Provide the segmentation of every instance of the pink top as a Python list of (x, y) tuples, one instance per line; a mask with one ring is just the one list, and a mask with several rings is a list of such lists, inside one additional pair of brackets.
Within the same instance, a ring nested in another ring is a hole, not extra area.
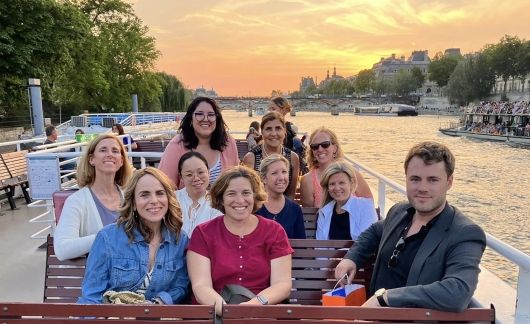
[(258, 225), (254, 231), (242, 238), (229, 232), (224, 223), (224, 216), (215, 218), (210, 221), (198, 225), (192, 234), (188, 249), (210, 259), (213, 289), (219, 293), (228, 284), (239, 284), (257, 294), (270, 286), (271, 260), (294, 253), (284, 230), (280, 224), (274, 221), (258, 216)]
[[(178, 164), (181, 156), (190, 150), (186, 148), (181, 133), (172, 139), (167, 146), (164, 152), (159, 165), (159, 169), (167, 175), (177, 189), (182, 189), (185, 185), (180, 181), (180, 177), (178, 173)], [(232, 166), (235, 166), (239, 164), (238, 152), (235, 140), (230, 136), (228, 136), (228, 141), (227, 145), (221, 153), (220, 155), (222, 171)]]
[(323, 190), (320, 184), (320, 179), (318, 178), (317, 169), (310, 170), (313, 187), (313, 207), (321, 208), (322, 196), (322, 192)]

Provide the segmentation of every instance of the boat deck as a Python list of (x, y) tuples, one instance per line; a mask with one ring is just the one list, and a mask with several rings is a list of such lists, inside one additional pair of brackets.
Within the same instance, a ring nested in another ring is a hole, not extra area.
[(0, 268), (0, 289), (2, 301), (33, 302), (42, 302), (44, 281), (46, 250), (38, 247), (45, 242), (45, 239), (31, 239), (30, 236), (44, 227), (44, 223), (28, 223), (32, 219), (47, 210), (44, 208), (28, 208), (23, 198), (19, 198), (16, 202), (18, 208), (12, 211), (7, 203), (2, 203), (0, 211), (0, 260), (2, 260), (2, 265)]

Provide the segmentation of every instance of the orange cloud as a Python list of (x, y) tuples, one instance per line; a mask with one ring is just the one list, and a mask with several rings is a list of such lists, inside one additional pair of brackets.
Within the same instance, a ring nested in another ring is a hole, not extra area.
[(529, 39), (530, 31), (526, 25), (530, 18), (530, 3), (526, 0), (515, 0), (505, 7), (492, 0), (469, 1), (463, 0), (446, 1), (442, 0), (373, 0), (369, 1), (353, 0), (338, 1), (328, 0), (286, 0), (282, 1), (262, 0), (177, 1), (169, 0), (131, 0), (136, 13), (150, 29), (150, 34), (157, 39), (157, 47), (163, 53), (156, 68), (178, 76), (188, 87), (195, 88), (202, 85), (207, 88), (214, 88), (220, 95), (270, 95), (272, 89), (297, 90), (301, 76), (316, 76), (320, 80), (325, 76), (326, 70), (336, 66), (338, 73), (344, 76), (354, 75), (361, 69), (369, 68), (382, 57), (393, 54), (409, 56), (413, 50), (428, 49), (431, 55), (450, 47), (460, 47), (464, 53), (478, 50), (488, 43), (496, 43), (505, 33)]

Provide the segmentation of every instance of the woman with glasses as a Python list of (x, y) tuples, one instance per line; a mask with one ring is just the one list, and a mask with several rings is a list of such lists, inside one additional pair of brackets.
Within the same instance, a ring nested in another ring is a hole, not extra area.
[(201, 153), (207, 161), (209, 166), (209, 184), (215, 182), (221, 172), (228, 168), (239, 164), (238, 153), (235, 140), (228, 134), (227, 127), (223, 119), (219, 108), (217, 104), (213, 99), (205, 97), (197, 97), (191, 102), (185, 115), (180, 124), (179, 129), (181, 133), (173, 138), (166, 148), (162, 157), (159, 167), (169, 177), (173, 184), (178, 189), (184, 188), (184, 184), (181, 180), (178, 170), (178, 164), (181, 157), (185, 152), (194, 151)]
[[(335, 133), (326, 127), (320, 127), (312, 132), (309, 141), (309, 149), (307, 152), (307, 161), (310, 171), (302, 176), (300, 188), (302, 206), (307, 207), (315, 207), (320, 208), (322, 205), (322, 188), (320, 184), (324, 170), (332, 163), (336, 160), (344, 158), (344, 155)], [(359, 197), (373, 198), (370, 188), (360, 173), (355, 170), (355, 174), (357, 181), (357, 187), (354, 194)]]
[(246, 154), (243, 159), (243, 164), (259, 172), (262, 159), (263, 159), (273, 154), (278, 154), (284, 156), (290, 164), (289, 167), (289, 184), (284, 194), (293, 200), (297, 185), (300, 166), (299, 158), (297, 154), (283, 145), (286, 134), (284, 117), (280, 114), (276, 112), (269, 112), (262, 117), (261, 126), (263, 143)]
[(352, 196), (357, 186), (357, 181), (353, 167), (347, 161), (338, 161), (330, 164), (324, 171), (322, 178), (321, 185), (323, 189), (323, 206), (319, 211), (317, 221), (316, 239), (321, 240), (356, 240), (359, 235), (373, 223), (377, 221), (377, 216), (372, 198), (363, 198)]
[(178, 166), (178, 171), (181, 179), (185, 187), (176, 192), (176, 196), (182, 210), (183, 230), (190, 238), (196, 226), (223, 214), (222, 212), (211, 207), (210, 198), (207, 189), (209, 178), (209, 170), (207, 161), (202, 154), (198, 152), (191, 151), (184, 154), (180, 159)]

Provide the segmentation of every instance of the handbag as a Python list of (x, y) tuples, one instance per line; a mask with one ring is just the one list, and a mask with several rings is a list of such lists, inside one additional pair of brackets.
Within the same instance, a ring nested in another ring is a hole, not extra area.
[(358, 284), (348, 284), (343, 287), (337, 288), (341, 280), (345, 277), (348, 279), (347, 272), (343, 277), (339, 279), (333, 289), (322, 296), (322, 306), (361, 306), (366, 300), (366, 289), (364, 285)]
[(254, 293), (248, 289), (240, 285), (234, 284), (227, 284), (222, 290), (220, 294), (224, 301), (228, 304), (239, 304), (250, 300), (255, 297)]

